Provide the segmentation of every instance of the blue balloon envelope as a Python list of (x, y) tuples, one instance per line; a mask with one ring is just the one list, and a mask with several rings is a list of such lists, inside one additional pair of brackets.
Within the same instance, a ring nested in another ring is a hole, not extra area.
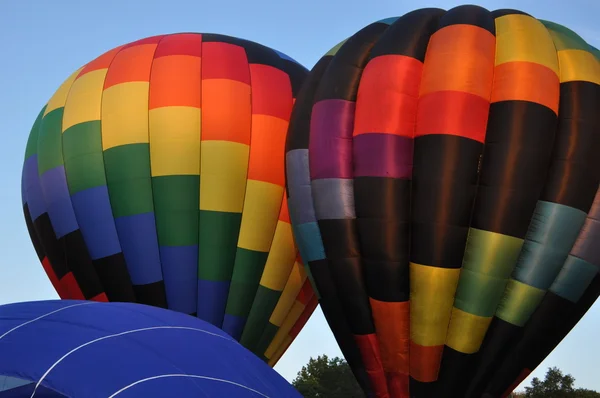
[(71, 300), (52, 300), (11, 304), (0, 307), (0, 397), (119, 397), (240, 397), (257, 398), (264, 397), (301, 398), (300, 394), (280, 375), (224, 332), (211, 324), (181, 313), (139, 304), (127, 303), (105, 303)]

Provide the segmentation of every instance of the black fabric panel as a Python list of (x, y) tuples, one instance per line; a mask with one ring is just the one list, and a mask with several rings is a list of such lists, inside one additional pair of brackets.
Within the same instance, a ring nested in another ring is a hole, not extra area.
[[(329, 56), (325, 56), (319, 60), (309, 73), (301, 87), (291, 114), (290, 122), (286, 138), (286, 142), (285, 153), (298, 149), (309, 149), (310, 127), (310, 122), (312, 111), (313, 100), (321, 79), (333, 57)], [(286, 180), (286, 188), (287, 186), (287, 178)]]
[(302, 85), (308, 74), (308, 70), (303, 66), (295, 62), (285, 59), (281, 59), (280, 64), (280, 69), (287, 73), (289, 76), (291, 84), (293, 98), (297, 98)]
[(136, 302), (136, 298), (134, 292), (132, 284), (123, 253), (118, 253), (113, 255), (92, 261), (95, 270), (101, 282), (109, 301), (114, 302)]
[(521, 15), (532, 16), (529, 14), (519, 10), (509, 9), (499, 9), (491, 12), (492, 17), (495, 19), (503, 16), (512, 15)]
[(427, 135), (415, 138), (412, 203), (411, 261), (419, 264), (449, 268), (461, 268), (473, 203), (477, 187), (478, 165), (483, 145), (476, 141), (454, 135)]
[(557, 122), (557, 116), (551, 109), (539, 104), (523, 101), (504, 101), (491, 104), (481, 168), (480, 181), (471, 226), (475, 228), (517, 237), (524, 238), (532, 215), (542, 190), (550, 162)]
[(162, 308), (167, 308), (166, 293), (165, 288), (164, 281), (159, 281), (153, 283), (142, 285), (133, 285), (133, 290), (138, 303), (149, 305)]
[(376, 22), (362, 29), (347, 40), (341, 47), (333, 58), (316, 92), (315, 98), (313, 103), (328, 99), (341, 99), (349, 101), (356, 101), (358, 88), (361, 77), (372, 48), (379, 38), (389, 25), (382, 23)]
[(493, 397), (498, 397), (506, 391), (520, 375), (523, 369), (534, 370), (553, 350), (566, 336), (595, 302), (600, 294), (600, 274), (597, 274), (578, 302), (574, 303), (562, 298), (551, 292), (547, 293), (542, 302), (526, 326), (523, 337), (499, 369), (495, 373), (493, 378), (486, 388), (486, 393)]
[(484, 391), (488, 383), (494, 374), (497, 368), (507, 356), (509, 347), (513, 347), (523, 336), (523, 328), (514, 325), (504, 321), (494, 316), (480, 350), (476, 355), (475, 363), (472, 368), (475, 371), (471, 373), (470, 383), (463, 398), (480, 398)]
[(448, 346), (444, 346), (439, 376), (435, 386), (436, 388), (435, 396), (441, 398), (452, 398), (464, 396), (471, 376), (475, 373), (474, 362), (475, 354), (466, 354), (455, 350)]
[(421, 382), (410, 377), (409, 380), (409, 392), (411, 398), (437, 398), (436, 394), (437, 388), (437, 383), (431, 383)]
[(219, 42), (236, 45), (244, 48), (247, 56), (248, 62), (252, 64), (260, 64), (267, 65), (282, 69), (282, 58), (272, 49), (261, 44), (240, 38), (217, 34), (208, 33), (206, 34), (202, 34), (202, 42)]
[(35, 250), (40, 262), (46, 257), (42, 244), (35, 229), (31, 216), (27, 202), (23, 208), (24, 215), (27, 228), (29, 235)]
[(495, 35), (495, 25), (494, 20), (490, 12), (486, 9), (482, 7), (474, 5), (463, 5), (450, 9), (440, 20), (438, 31), (447, 26), (465, 24), (479, 27), (488, 31), (493, 35)]
[(320, 295), (320, 305), (325, 317), (342, 353), (352, 370), (359, 384), (364, 391), (369, 394), (371, 393), (370, 381), (369, 380), (363, 364), (360, 352), (349, 327), (347, 319), (344, 314), (337, 290), (329, 268), (328, 259), (314, 261), (308, 262), (309, 267), (317, 289)]
[(597, 108), (600, 103), (600, 86), (593, 83), (578, 81), (561, 83), (560, 98), (559, 124), (548, 178), (541, 199), (573, 207), (588, 212), (594, 199), (600, 178), (600, 133), (600, 113)]
[(369, 296), (377, 300), (390, 302), (407, 301), (409, 297), (409, 278), (408, 274), (410, 223), (410, 199), (411, 185), (410, 180), (378, 177), (359, 177), (354, 179), (354, 192), (359, 240), (366, 281), (366, 285)]
[(93, 265), (81, 231), (78, 229), (58, 239), (65, 249), (65, 256), (67, 264), (82, 292), (85, 299), (90, 299), (104, 292), (103, 287)]
[(424, 8), (407, 13), (394, 22), (385, 32), (373, 48), (370, 57), (372, 59), (378, 56), (387, 55), (402, 55), (414, 58), (424, 63), (426, 50), (429, 43), (430, 37), (437, 29), (439, 19), (446, 11), (436, 8)]
[(358, 242), (356, 238), (357, 230), (356, 219), (326, 219), (322, 220), (318, 220), (318, 224), (321, 234), (322, 239), (324, 243), (326, 255), (329, 260), (335, 260), (360, 256)]
[(361, 252), (364, 266), (367, 290), (369, 296), (377, 300), (390, 302), (407, 301), (409, 296), (408, 273), (410, 224), (410, 180), (378, 177), (359, 177), (354, 179), (354, 195)]
[(36, 219), (33, 224), (35, 229), (37, 232), (43, 249), (47, 256), (58, 279), (62, 279), (69, 271), (65, 256), (63, 244), (56, 237), (53, 227), (52, 227), (48, 213), (44, 213)]

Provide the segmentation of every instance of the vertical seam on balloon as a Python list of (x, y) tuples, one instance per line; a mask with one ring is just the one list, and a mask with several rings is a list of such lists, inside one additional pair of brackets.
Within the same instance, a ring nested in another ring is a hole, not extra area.
[(204, 107), (203, 84), (204, 56), (204, 35), (200, 33), (200, 70), (199, 83), (200, 105), (200, 113), (199, 111), (200, 119), (199, 124), (200, 130), (199, 134), (198, 157), (198, 200), (196, 204), (196, 210), (197, 208), (196, 217), (198, 222), (196, 234), (197, 232), (196, 269), (196, 290), (195, 301), (196, 315), (200, 320), (198, 308), (200, 293), (199, 285), (200, 277), (199, 271), (200, 267), (200, 252), (201, 248), (200, 241), (201, 222), (200, 218), (201, 211), (200, 207), (201, 197), (202, 173), (202, 150), (203, 142), (202, 137), (204, 133), (203, 123), (204, 119)]
[[(63, 109), (63, 113), (61, 118), (60, 135), (60, 152), (65, 180), (65, 184), (68, 191), (68, 198), (69, 202), (77, 228), (73, 232), (77, 230), (81, 231), (74, 207), (72, 201), (68, 183), (66, 165), (64, 160), (63, 139), (63, 135), (64, 115), (66, 108), (68, 98), (74, 83), (78, 79), (78, 74), (69, 85), (68, 91), (65, 97), (65, 101), (62, 107)], [(67, 274), (73, 272), (70, 268), (67, 259), (67, 251), (64, 244), (60, 246), (64, 256), (64, 265), (67, 270)], [(92, 270), (96, 276), (99, 284), (102, 288), (102, 290), (99, 294), (105, 292), (99, 277), (92, 265)], [(74, 275), (72, 276), (80, 291), (82, 288)], [(43, 115), (40, 121), (39, 129), (41, 130), (43, 125), (43, 120), (46, 115)], [(41, 189), (42, 195), (47, 206), (45, 190)], [(91, 256), (90, 256), (86, 246), (85, 248), (91, 263)], [(38, 171), (39, 169), (39, 148), (38, 150)], [(47, 208), (48, 217), (50, 218), (49, 209)], [(40, 186), (41, 184), (41, 175), (39, 175), (40, 179)], [(52, 226), (55, 234), (56, 235), (56, 231), (54, 230), (54, 226)], [(39, 134), (38, 136), (38, 146), (39, 144)], [(83, 71), (84, 66), (80, 67)], [(60, 239), (56, 236), (57, 241)]]
[(158, 230), (156, 211), (154, 197), (154, 191), (152, 170), (151, 147), (150, 124), (150, 95), (152, 79), (152, 69), (154, 64), (156, 52), (159, 47), (161, 42), (168, 36), (172, 36), (175, 34), (168, 34), (163, 36), (158, 40), (150, 61), (150, 65), (148, 77), (148, 94), (146, 110), (147, 108), (147, 124), (148, 146), (148, 165), (150, 185), (150, 196), (152, 203), (152, 213), (154, 220), (154, 224), (158, 258), (157, 260), (160, 267), (161, 275), (161, 280), (165, 289), (164, 292), (164, 299), (168, 309), (169, 305), (167, 300), (166, 287), (164, 276), (162, 260), (160, 253), (161, 251)]
[[(102, 85), (102, 88), (100, 92), (100, 109), (99, 124), (100, 146), (102, 157), (102, 164), (104, 172), (104, 177), (106, 185), (107, 196), (113, 223), (115, 234), (116, 235), (120, 251), (118, 254), (122, 254), (123, 261), (129, 277), (131, 278), (131, 273), (128, 266), (126, 258), (125, 258), (118, 228), (117, 227), (112, 205), (112, 201), (107, 177), (105, 157), (105, 151), (103, 145), (103, 127), (102, 113), (104, 94), (106, 79), (115, 59), (124, 49), (126, 45), (122, 45), (116, 52), (108, 64)], [(131, 281), (132, 293), (137, 302), (137, 298), (133, 289), (133, 281)]]

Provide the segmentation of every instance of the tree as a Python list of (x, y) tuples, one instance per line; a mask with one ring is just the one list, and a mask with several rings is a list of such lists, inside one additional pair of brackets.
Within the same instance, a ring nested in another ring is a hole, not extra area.
[(529, 398), (600, 398), (600, 393), (591, 390), (574, 387), (575, 379), (571, 374), (564, 375), (560, 369), (556, 367), (551, 367), (547, 372), (543, 381), (536, 377), (532, 379), (531, 386), (525, 387), (524, 397)]
[(301, 369), (292, 383), (295, 388), (302, 394), (304, 398), (366, 398), (355, 378), (349, 366), (346, 361), (338, 357), (330, 359), (325, 355), (317, 356), (317, 359), (310, 358), (308, 364)]

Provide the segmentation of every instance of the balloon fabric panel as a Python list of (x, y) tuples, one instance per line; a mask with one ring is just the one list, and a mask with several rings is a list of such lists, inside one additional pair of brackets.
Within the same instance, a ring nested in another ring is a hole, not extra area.
[[(295, 105), (286, 148), (287, 185), (292, 226), (300, 251), (307, 262), (326, 318), (362, 388), (377, 397), (432, 396), (500, 397), (543, 360), (585, 313), (599, 294), (596, 261), (584, 242), (594, 242), (592, 202), (598, 186), (597, 149), (599, 64), (596, 51), (567, 29), (514, 10), (488, 11), (478, 6), (460, 6), (451, 10), (423, 9), (373, 24), (331, 49), (313, 68)], [(379, 23), (390, 26), (366, 41), (367, 32)], [(533, 348), (536, 336), (543, 341), (539, 348)], [(359, 321), (370, 313), (372, 323)], [(405, 343), (410, 329), (410, 351)], [(370, 376), (365, 388), (364, 371)], [(334, 318), (342, 310), (344, 319)]]
[[(293, 265), (303, 268), (295, 247), (285, 198), (283, 161), (286, 131), (294, 101), (307, 70), (286, 55), (258, 44), (228, 36), (191, 33), (150, 37), (110, 50), (73, 73), (42, 110), (30, 133), (23, 170), (22, 192), (25, 217), (34, 247), (59, 297), (103, 301), (135, 301), (193, 315), (213, 323), (240, 341), (243, 335), (254, 336), (243, 342), (267, 362), (264, 352), (277, 332), (267, 334), (262, 353), (256, 348), (276, 309), (283, 321), (291, 311), (302, 285), (292, 273)], [(272, 349), (284, 351), (283, 344), (274, 344)], [(304, 295), (313, 291), (310, 283)], [(305, 312), (309, 317), (315, 306)]]

